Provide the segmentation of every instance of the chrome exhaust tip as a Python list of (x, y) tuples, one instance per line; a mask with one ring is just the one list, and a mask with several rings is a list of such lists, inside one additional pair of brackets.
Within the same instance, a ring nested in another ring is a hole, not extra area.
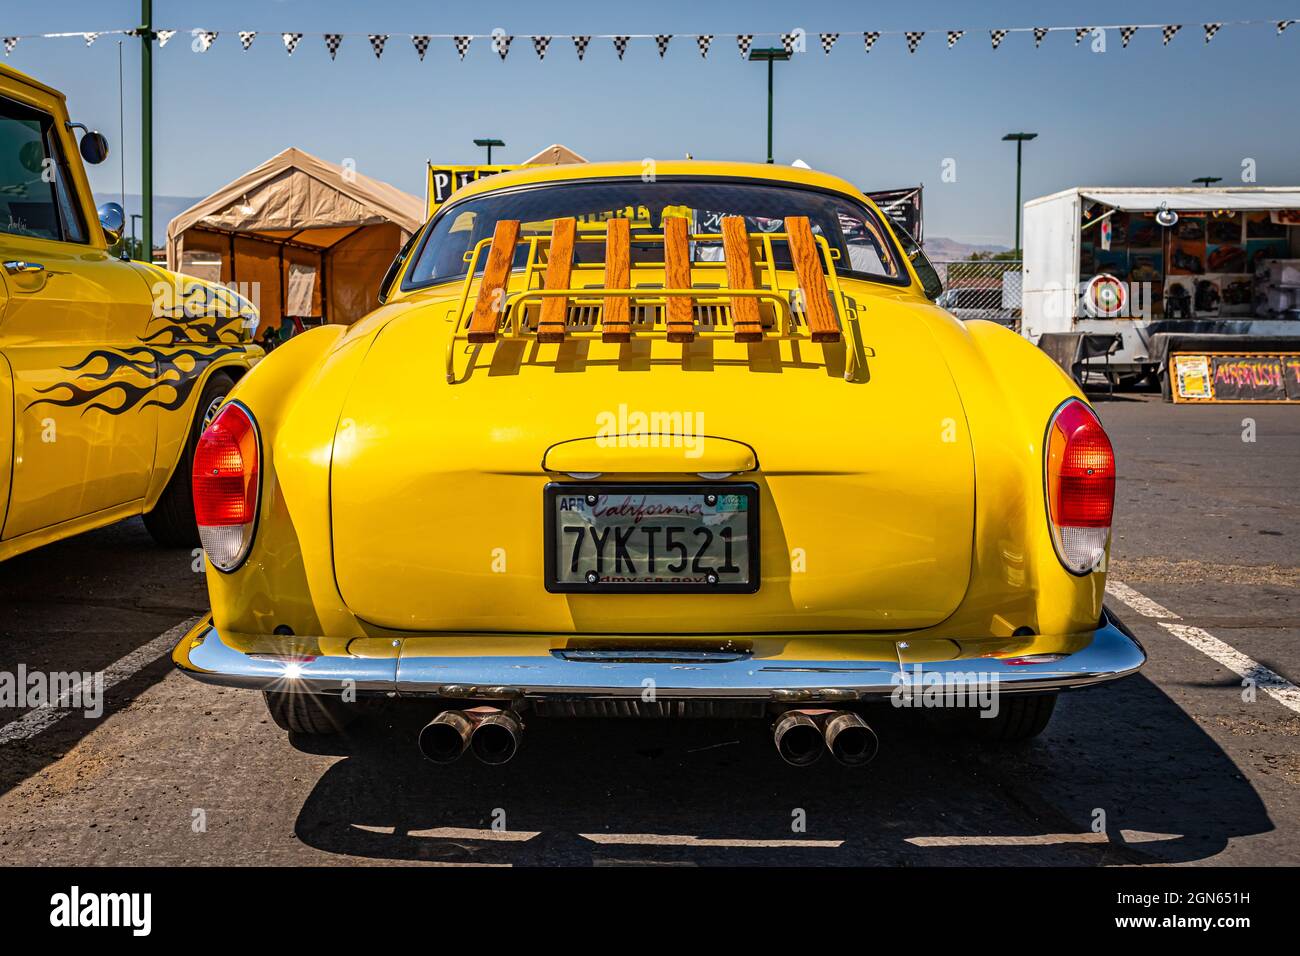
[(867, 765), (877, 754), (879, 747), (878, 737), (865, 721), (855, 713), (843, 712), (827, 719), (824, 730), (825, 744), (837, 761), (846, 766), (859, 767)]
[(816, 721), (805, 713), (791, 711), (783, 715), (776, 723), (773, 730), (773, 739), (779, 754), (791, 766), (808, 766), (820, 757), (824, 747), (823, 735)]
[(470, 741), (474, 728), (474, 723), (463, 711), (449, 710), (440, 713), (431, 721), (422, 728), (418, 736), (418, 745), (423, 755), (431, 761), (441, 764), (448, 764), (453, 762), (463, 754)]
[(485, 764), (498, 765), (508, 763), (515, 755), (522, 739), (522, 726), (513, 713), (505, 711), (497, 711), (488, 714), (477, 721), (470, 736), (470, 747), (475, 756)]

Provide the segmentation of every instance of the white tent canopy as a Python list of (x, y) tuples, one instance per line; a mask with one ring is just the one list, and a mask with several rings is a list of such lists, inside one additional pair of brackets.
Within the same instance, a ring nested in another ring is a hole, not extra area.
[(1125, 212), (1154, 212), (1164, 207), (1177, 212), (1213, 210), (1248, 211), (1263, 211), (1285, 209), (1300, 209), (1300, 187), (1254, 187), (1224, 188), (1180, 187), (1155, 188), (1082, 188), (1078, 190), (1082, 197)]

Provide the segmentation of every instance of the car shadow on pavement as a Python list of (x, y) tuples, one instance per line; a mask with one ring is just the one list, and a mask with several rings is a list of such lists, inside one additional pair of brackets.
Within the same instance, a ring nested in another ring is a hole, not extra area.
[(489, 768), (468, 755), (446, 767), (424, 761), (414, 739), (433, 708), (405, 702), (367, 718), (345, 737), (330, 741), (294, 739), (298, 749), (343, 756), (321, 778), (299, 812), (294, 831), (306, 845), (331, 853), (372, 859), (504, 865), (611, 865), (645, 863), (672, 865), (1088, 865), (1194, 861), (1211, 857), (1235, 837), (1272, 830), (1262, 802), (1235, 764), (1195, 722), (1151, 682), (1140, 677), (1063, 697), (1048, 732), (1031, 744), (997, 749), (935, 734), (913, 713), (878, 706), (867, 716), (881, 737), (881, 755), (865, 770), (844, 769), (827, 756), (810, 768), (789, 768), (776, 755), (765, 722), (527, 719), (523, 748), (510, 765)]

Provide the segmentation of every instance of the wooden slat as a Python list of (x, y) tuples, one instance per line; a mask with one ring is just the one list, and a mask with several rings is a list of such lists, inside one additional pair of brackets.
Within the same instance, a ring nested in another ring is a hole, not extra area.
[[(727, 216), (722, 218), (722, 229), (725, 259), (729, 286), (736, 289), (751, 289), (755, 288), (753, 275), (754, 267), (748, 233), (742, 216)], [(732, 297), (731, 302), (732, 321), (735, 340), (739, 342), (756, 342), (762, 340), (763, 333), (757, 299), (746, 297)]]
[(804, 312), (812, 340), (818, 342), (836, 342), (840, 340), (839, 324), (832, 307), (821, 257), (807, 217), (790, 215), (785, 221), (789, 247), (794, 267), (803, 296)]
[[(604, 284), (607, 289), (628, 289), (630, 284), (630, 220), (615, 217), (607, 222)], [(602, 314), (602, 339), (607, 342), (628, 342), (631, 337), (630, 314), (630, 300), (626, 298), (605, 297)]]
[[(573, 216), (555, 220), (548, 253), (548, 260), (544, 284), (545, 290), (567, 289), (570, 283), (576, 227), (576, 220)], [(549, 297), (542, 300), (537, 335), (539, 342), (562, 342), (566, 332), (569, 297)]]
[[(672, 289), (686, 289), (691, 287), (691, 278), (689, 252), (689, 226), (687, 218), (674, 216), (663, 218), (664, 238), (665, 280), (666, 287)], [(690, 298), (679, 296), (667, 297), (666, 320), (667, 340), (673, 342), (690, 342), (695, 338), (693, 302)]]
[(499, 220), (496, 224), (467, 337), (470, 343), (487, 343), (495, 340), (504, 306), (506, 288), (510, 274), (520, 230), (520, 223), (516, 220)]

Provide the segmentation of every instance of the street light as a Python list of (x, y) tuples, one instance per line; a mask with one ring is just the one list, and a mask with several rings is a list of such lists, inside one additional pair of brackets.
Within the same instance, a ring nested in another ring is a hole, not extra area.
[(1001, 140), (1006, 141), (1015, 141), (1017, 146), (1015, 228), (1015, 239), (1014, 250), (1019, 253), (1020, 247), (1021, 203), (1021, 183), (1022, 153), (1023, 143), (1038, 137), (1036, 133), (1019, 132), (1006, 134)]
[(761, 48), (751, 50), (748, 58), (752, 61), (766, 61), (768, 65), (767, 126), (767, 163), (774, 164), (773, 151), (773, 92), (774, 88), (773, 65), (775, 61), (789, 61), (792, 55), (783, 48)]
[(1203, 176), (1192, 179), (1192, 182), (1206, 187), (1222, 181), (1222, 177)]
[(506, 144), (501, 139), (487, 138), (477, 138), (473, 140), (474, 145), (487, 148), (487, 164), (492, 165), (492, 151), (493, 147), (504, 147)]

